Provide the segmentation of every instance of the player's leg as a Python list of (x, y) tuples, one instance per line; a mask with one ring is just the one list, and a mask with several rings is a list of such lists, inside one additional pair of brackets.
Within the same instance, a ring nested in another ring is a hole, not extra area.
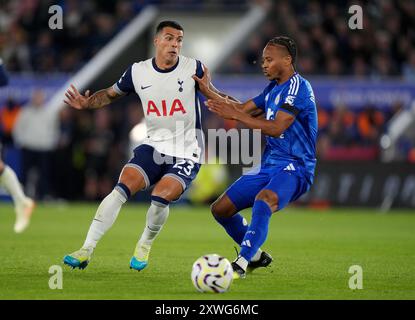
[(281, 172), (274, 175), (268, 184), (257, 194), (252, 210), (252, 218), (251, 223), (241, 245), (241, 251), (239, 256), (232, 264), (240, 277), (244, 277), (248, 264), (258, 249), (267, 239), (269, 223), (272, 213), (282, 209), (290, 202), (306, 191), (303, 178), (286, 172)]
[[(232, 239), (240, 246), (248, 229), (248, 223), (244, 217), (239, 212), (246, 208), (252, 207), (255, 199), (255, 195), (268, 183), (268, 177), (262, 173), (257, 175), (247, 175), (243, 176), (236, 181), (212, 204), (211, 209), (212, 214), (215, 219), (225, 230)], [(262, 254), (260, 247), (251, 260), (253, 262), (257, 262), (261, 261), (258, 266), (268, 265), (272, 260), (268, 253)]]
[(89, 262), (97, 243), (113, 224), (117, 217), (123, 204), (127, 201), (130, 196), (140, 190), (148, 187), (159, 178), (160, 168), (154, 165), (152, 158), (154, 149), (151, 146), (143, 144), (138, 147), (134, 150), (134, 155), (130, 161), (125, 165), (120, 175), (118, 183), (110, 194), (102, 201), (90, 226), (85, 242), (81, 249), (64, 257), (64, 262), (73, 267), (85, 268)]
[(258, 249), (265, 241), (268, 231), (269, 220), (272, 214), (278, 207), (278, 196), (273, 190), (263, 189), (257, 194), (252, 210), (252, 216), (251, 223), (247, 231), (241, 244), (241, 251), (238, 257), (232, 264), (234, 271), (236, 271), (240, 277), (244, 277), (249, 263)]
[(139, 239), (136, 246), (133, 257), (131, 259), (130, 264), (130, 268), (140, 271), (147, 266), (151, 247), (158, 234), (160, 233), (169, 215), (169, 206), (170, 202), (178, 199), (184, 190), (183, 185), (175, 178), (168, 176), (164, 176), (154, 187), (151, 197), (151, 204), (147, 212), (146, 219), (146, 224), (142, 234)]
[(180, 197), (184, 190), (183, 185), (178, 180), (168, 176), (164, 176), (156, 185), (151, 196), (151, 205), (147, 213), (146, 226), (140, 239), (139, 242), (145, 243), (151, 245), (154, 240), (161, 230), (169, 215), (169, 204)]
[(83, 247), (90, 247), (95, 248), (98, 242), (105, 233), (111, 228), (117, 217), (123, 204), (134, 194), (146, 186), (144, 177), (142, 173), (134, 168), (133, 167), (125, 166), (120, 175), (118, 183), (112, 191), (101, 203), (98, 208), (95, 216), (93, 220), (84, 244)]
[(28, 227), (33, 210), (35, 205), (34, 201), (25, 195), (21, 185), (14, 171), (0, 160), (0, 185), (4, 187), (8, 191), (12, 198), (14, 203), (16, 215), (16, 219), (14, 227), (14, 231), (17, 233), (21, 233)]
[(64, 257), (64, 263), (74, 268), (84, 269), (88, 264), (95, 248), (98, 242), (102, 237), (112, 226), (116, 220), (123, 204), (129, 199), (129, 197), (146, 186), (145, 178), (141, 172), (134, 168), (126, 165), (123, 169), (120, 175), (119, 181), (111, 193), (106, 196), (100, 204), (97, 210), (89, 229), (84, 243), (80, 250), (74, 252)]
[[(246, 232), (248, 228), (248, 221), (238, 212), (243, 209), (238, 209), (228, 196), (225, 191), (211, 206), (211, 212), (216, 221), (223, 227), (228, 234), (234, 241), (240, 245)], [(251, 206), (251, 204), (247, 204), (239, 207), (247, 208)]]
[(145, 268), (148, 264), (148, 260), (151, 246), (167, 220), (169, 213), (169, 203), (179, 199), (181, 195), (188, 187), (199, 171), (200, 165), (190, 160), (183, 159), (175, 162), (170, 165), (164, 165), (164, 173), (162, 178), (158, 181), (153, 190), (151, 197), (152, 201), (146, 217), (146, 225), (142, 234), (138, 241), (132, 259), (131, 257), (130, 266), (131, 268), (139, 271)]

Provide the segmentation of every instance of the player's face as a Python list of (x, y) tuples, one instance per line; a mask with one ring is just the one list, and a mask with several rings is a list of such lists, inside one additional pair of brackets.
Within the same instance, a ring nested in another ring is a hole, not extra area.
[(284, 71), (291, 63), (291, 57), (287, 53), (285, 49), (278, 46), (272, 45), (268, 45), (263, 49), (262, 63), (262, 67), (264, 75), (270, 80), (274, 80), (279, 78)]
[(182, 45), (183, 39), (183, 31), (179, 30), (169, 27), (164, 27), (155, 38), (154, 42), (156, 49), (156, 55), (169, 62), (175, 61), (180, 53)]

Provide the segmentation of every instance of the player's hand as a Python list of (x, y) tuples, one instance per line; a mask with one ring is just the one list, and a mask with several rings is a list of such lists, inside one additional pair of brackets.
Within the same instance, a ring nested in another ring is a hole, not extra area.
[(65, 94), (66, 98), (63, 102), (74, 108), (79, 110), (88, 108), (88, 100), (90, 93), (88, 89), (85, 94), (86, 95), (81, 95), (75, 87), (72, 83), (70, 87)]
[(210, 73), (208, 69), (205, 65), (203, 65), (204, 73), (202, 78), (200, 78), (195, 75), (192, 76), (192, 77), (196, 82), (199, 86), (200, 91), (204, 94), (206, 94), (209, 90), (211, 79)]
[(221, 117), (225, 119), (228, 119), (235, 120), (237, 116), (240, 111), (235, 105), (235, 103), (231, 102), (227, 96), (224, 101), (214, 100), (210, 99), (205, 102), (205, 103), (210, 111), (215, 113)]

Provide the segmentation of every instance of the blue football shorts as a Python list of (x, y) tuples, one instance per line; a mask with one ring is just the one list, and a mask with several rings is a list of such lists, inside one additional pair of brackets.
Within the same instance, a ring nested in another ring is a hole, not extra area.
[[(135, 148), (133, 156), (126, 165), (126, 167), (132, 167), (138, 170), (144, 177), (146, 185), (144, 189), (148, 189), (160, 180), (162, 177), (169, 176), (179, 181), (183, 188), (183, 192), (188, 188), (190, 184), (195, 178), (200, 168), (200, 164), (188, 159), (178, 158), (166, 155), (160, 153), (151, 146), (146, 144), (142, 144)], [(161, 159), (165, 160), (162, 164), (156, 159)]]
[(266, 189), (274, 191), (278, 196), (279, 199), (277, 211), (282, 209), (289, 203), (296, 200), (303, 194), (307, 192), (312, 184), (308, 181), (303, 173), (304, 171), (302, 167), (290, 165), (290, 163), (285, 163), (277, 166), (262, 166), (257, 174), (251, 174), (252, 171), (242, 176), (231, 185), (225, 192), (237, 209), (239, 211), (253, 206), (255, 198), (260, 191)]

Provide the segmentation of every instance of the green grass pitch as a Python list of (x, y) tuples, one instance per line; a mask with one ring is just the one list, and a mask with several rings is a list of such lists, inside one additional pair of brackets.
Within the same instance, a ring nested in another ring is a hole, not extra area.
[[(0, 299), (256, 299), (415, 299), (415, 214), (402, 210), (384, 214), (365, 209), (332, 209), (321, 211), (299, 208), (288, 208), (272, 217), (268, 239), (263, 248), (271, 253), (275, 259), (271, 266), (249, 274), (246, 279), (234, 281), (229, 292), (222, 294), (205, 294), (196, 292), (190, 280), (191, 265), (199, 256), (209, 253), (217, 253), (232, 260), (235, 255), (233, 242), (211, 216), (207, 207), (172, 207), (169, 219), (162, 232), (154, 243), (148, 268), (141, 272), (129, 270), (129, 261), (137, 240), (144, 226), (146, 207), (130, 204), (123, 208), (116, 223), (100, 242), (88, 267), (84, 270), (73, 270), (62, 264), (63, 255), (78, 249), (82, 244), (96, 209), (96, 204), (43, 205), (37, 207), (30, 227), (25, 233), (18, 235), (13, 233), (14, 214), (12, 205), (2, 203), (0, 207)], [(63, 290), (50, 290), (48, 268), (53, 265), (61, 265), (63, 269)], [(363, 290), (351, 290), (348, 285), (351, 275), (348, 271), (351, 265), (360, 265), (363, 270)], [(246, 217), (250, 218), (249, 211), (245, 211)]]

